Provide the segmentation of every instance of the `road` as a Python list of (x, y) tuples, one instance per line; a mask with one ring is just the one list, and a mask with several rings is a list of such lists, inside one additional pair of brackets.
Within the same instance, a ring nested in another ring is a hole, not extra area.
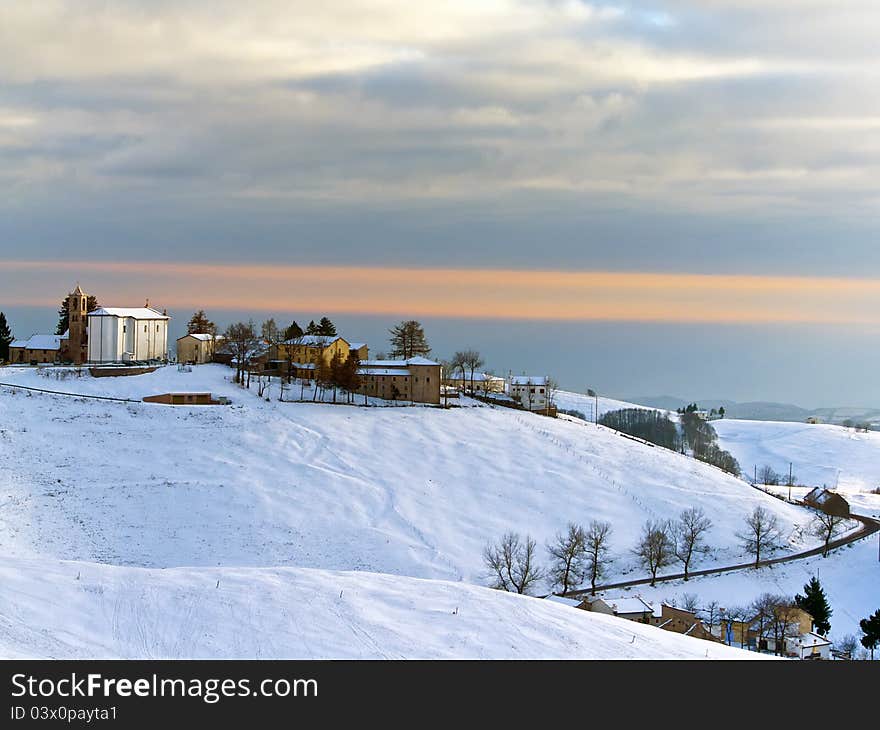
[[(688, 578), (726, 573), (736, 571), (764, 567), (801, 560), (823, 554), (824, 546), (820, 546), (809, 550), (776, 558), (762, 560), (756, 565), (754, 561), (730, 566), (691, 571)], [(860, 529), (830, 542), (828, 547), (829, 551), (868, 537), (880, 531), (880, 521), (868, 516), (851, 514), (850, 518), (858, 521), (863, 525)], [(596, 586), (596, 592), (651, 584), (651, 578), (644, 578), (635, 580), (626, 581)], [(567, 592), (561, 595), (568, 598), (577, 598), (585, 596), (591, 593), (590, 587)], [(656, 583), (680, 580), (684, 579), (684, 572), (656, 577)]]

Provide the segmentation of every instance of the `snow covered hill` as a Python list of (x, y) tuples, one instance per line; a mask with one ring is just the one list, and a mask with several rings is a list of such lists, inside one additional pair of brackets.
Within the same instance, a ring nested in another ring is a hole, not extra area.
[(804, 547), (805, 511), (779, 502), (700, 462), (625, 439), (608, 430), (499, 408), (358, 408), (323, 404), (266, 402), (228, 382), (229, 369), (206, 365), (186, 374), (171, 367), (143, 377), (55, 380), (24, 370), (3, 372), (0, 380), (129, 398), (171, 390), (211, 390), (234, 399), (230, 407), (182, 407), (84, 400), (4, 389), (0, 396), (3, 448), (0, 452), (0, 487), (8, 502), (0, 514), (0, 546), (6, 555), (41, 556), (150, 567), (191, 566), (296, 566), (340, 570), (362, 570), (483, 583), (483, 545), (509, 530), (531, 534), (541, 545), (571, 521), (608, 520), (612, 525), (616, 575), (632, 569), (632, 550), (644, 520), (674, 517), (685, 507), (701, 505), (716, 523), (710, 536), (718, 562), (742, 558), (735, 536), (745, 516), (759, 503), (778, 515), (791, 548)]
[(826, 486), (847, 493), (867, 492), (880, 486), (880, 432), (859, 433), (837, 425), (721, 419), (711, 422), (718, 434), (721, 447), (731, 452), (738, 460), (744, 472), (753, 473), (755, 464), (760, 469), (766, 464), (787, 477), (791, 461), (798, 483), (814, 486)]
[[(0, 387), (0, 566), (0, 654), (71, 656), (692, 656), (694, 649), (672, 647), (677, 639), (649, 627), (636, 627), (560, 606), (486, 590), (482, 548), (509, 530), (534, 536), (540, 548), (570, 521), (608, 520), (612, 525), (613, 579), (635, 570), (632, 550), (644, 520), (674, 517), (685, 507), (701, 505), (715, 522), (709, 539), (715, 550), (701, 564), (737, 562), (743, 555), (735, 535), (754, 506), (760, 503), (778, 516), (790, 549), (815, 544), (803, 529), (810, 516), (700, 462), (632, 441), (599, 427), (462, 401), (466, 408), (367, 408), (315, 403), (279, 403), (275, 389), (266, 401), (232, 383), (228, 368), (206, 365), (184, 373), (171, 366), (151, 374), (125, 378), (57, 377), (29, 368), (0, 368), (0, 383), (131, 399), (169, 391), (209, 391), (232, 398), (232, 406), (182, 407), (94, 400)], [(622, 646), (644, 632), (635, 649)]]
[(589, 613), (555, 603), (464, 584), (364, 573), (347, 573), (286, 568), (262, 569), (251, 568), (146, 570), (85, 563), (41, 560), (5, 560), (0, 563), (0, 656), (11, 658), (327, 658), (366, 659), (433, 658), (688, 659), (754, 659), (759, 655), (607, 616)]

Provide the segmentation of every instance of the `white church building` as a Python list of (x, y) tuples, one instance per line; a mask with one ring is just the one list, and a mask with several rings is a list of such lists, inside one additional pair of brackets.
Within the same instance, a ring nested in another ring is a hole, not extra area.
[(170, 316), (146, 306), (138, 308), (101, 307), (88, 313), (88, 361), (93, 363), (138, 362), (167, 359), (168, 347), (168, 327)]

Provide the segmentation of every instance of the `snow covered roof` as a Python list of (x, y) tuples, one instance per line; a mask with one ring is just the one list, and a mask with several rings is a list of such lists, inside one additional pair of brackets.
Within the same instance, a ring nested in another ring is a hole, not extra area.
[(581, 605), (582, 601), (553, 594), (552, 594), (545, 597), (545, 600), (558, 603), (569, 606), (573, 607), (577, 607)]
[(831, 643), (829, 640), (819, 635), (811, 632), (799, 636), (794, 639), (801, 647), (806, 648), (830, 645)]
[(547, 376), (531, 376), (521, 375), (519, 376), (513, 376), (511, 380), (511, 385), (519, 385), (523, 386), (530, 385), (546, 385)]
[[(503, 381), (502, 377), (485, 373), (475, 373), (473, 375), (473, 382), (482, 382), (487, 381), (491, 382), (496, 381)], [(471, 377), (469, 373), (464, 376), (464, 381), (471, 382)], [(461, 380), (460, 376), (455, 378), (455, 380)]]
[(301, 345), (311, 347), (325, 347), (338, 340), (345, 340), (339, 335), (332, 336), (320, 335), (302, 335), (301, 337), (288, 339), (282, 344), (293, 345)]
[(51, 334), (35, 334), (26, 340), (14, 340), (10, 345), (10, 347), (30, 349), (33, 350), (59, 350), (61, 346), (61, 340), (65, 339), (63, 336)]
[(90, 317), (103, 316), (114, 316), (120, 318), (130, 318), (138, 320), (169, 320), (170, 317), (148, 307), (129, 308), (119, 307), (101, 307), (87, 314)]
[(347, 344), (349, 344), (349, 348), (352, 350), (358, 350), (362, 348), (367, 346), (367, 343), (363, 342), (351, 342)]
[(189, 337), (203, 341), (209, 341), (213, 339), (220, 340), (224, 338), (219, 335), (215, 336), (205, 333), (189, 333), (179, 338), (178, 337), (178, 341)]
[(622, 597), (618, 598), (602, 598), (603, 602), (613, 609), (618, 614), (632, 614), (649, 612), (653, 614), (653, 606), (638, 597)]
[(411, 371), (405, 368), (385, 368), (368, 367), (364, 368), (359, 368), (358, 373), (364, 375), (402, 375), (406, 376), (411, 375)]
[(388, 367), (393, 368), (397, 367), (402, 368), (408, 366), (438, 366), (438, 363), (427, 358), (418, 356), (404, 360), (400, 359), (370, 360), (364, 360), (361, 364), (367, 367)]

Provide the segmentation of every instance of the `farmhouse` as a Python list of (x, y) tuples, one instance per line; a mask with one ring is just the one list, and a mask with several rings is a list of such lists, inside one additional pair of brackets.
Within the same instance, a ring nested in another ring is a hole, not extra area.
[(102, 307), (88, 314), (88, 361), (93, 363), (136, 362), (163, 360), (167, 358), (167, 345), (168, 325), (170, 317), (147, 306), (139, 308)]
[(534, 376), (520, 375), (511, 377), (509, 395), (523, 407), (531, 411), (542, 411), (547, 410), (550, 404), (549, 397), (549, 378), (545, 376)]
[(448, 377), (443, 380), (445, 384), (461, 391), (468, 391), (472, 389), (477, 392), (494, 393), (504, 393), (506, 384), (503, 378), (491, 374), (475, 372), (472, 379), (469, 374), (464, 377)]
[(826, 489), (817, 487), (812, 490), (805, 496), (803, 500), (805, 504), (820, 510), (828, 514), (840, 517), (849, 517), (850, 511), (848, 502), (838, 494), (830, 491)]
[(57, 335), (35, 334), (29, 338), (14, 340), (10, 343), (9, 356), (10, 363), (17, 364), (32, 364), (30, 365), (53, 363), (60, 359), (64, 336)]
[(190, 364), (203, 364), (213, 361), (218, 342), (222, 342), (222, 336), (202, 333), (191, 333), (177, 339), (176, 344), (178, 362)]
[[(301, 378), (313, 379), (315, 369), (321, 364), (327, 367), (337, 353), (342, 360), (347, 360), (352, 348), (350, 343), (341, 336), (304, 335), (277, 344), (268, 349), (265, 364), (266, 368), (287, 374), (289, 364), (290, 375)], [(357, 344), (366, 351), (366, 346), (362, 342)]]
[(583, 602), (589, 611), (616, 616), (641, 623), (651, 623), (655, 608), (638, 596), (613, 598), (608, 597), (588, 599)]
[(440, 390), (441, 368), (440, 364), (423, 357), (414, 357), (406, 360), (383, 360), (363, 361), (358, 372), (362, 379), (362, 385), (359, 392), (368, 396), (396, 400), (434, 404), (440, 404)]
[(706, 640), (719, 641), (717, 637), (712, 634), (694, 612), (668, 605), (664, 603), (660, 606), (659, 616), (655, 611), (649, 623), (665, 630)]

